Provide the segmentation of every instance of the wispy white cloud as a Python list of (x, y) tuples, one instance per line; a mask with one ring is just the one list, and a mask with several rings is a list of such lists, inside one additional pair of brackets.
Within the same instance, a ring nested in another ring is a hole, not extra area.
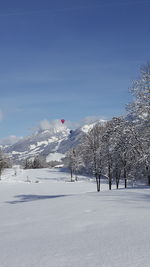
[(47, 119), (43, 119), (45, 120), (40, 121), (39, 126), (39, 130), (47, 130), (51, 128), (51, 124), (50, 121), (47, 120)]
[(107, 118), (102, 116), (89, 116), (82, 119), (83, 120), (75, 121), (65, 120), (65, 123), (63, 124), (61, 123), (61, 119), (58, 119), (50, 121), (46, 119), (43, 120), (39, 122), (38, 129), (38, 130), (42, 131), (47, 130), (52, 130), (58, 128), (61, 130), (62, 127), (62, 130), (65, 126), (66, 127), (70, 129), (76, 129), (83, 126), (83, 125), (90, 124), (100, 121), (104, 121), (108, 119)]
[(40, 122), (38, 126), (38, 130), (43, 130), (41, 131), (45, 130), (49, 130), (53, 131), (55, 129), (63, 130), (67, 125), (66, 122), (64, 125), (61, 121), (61, 119), (58, 119), (49, 121), (46, 119), (45, 119), (41, 121)]

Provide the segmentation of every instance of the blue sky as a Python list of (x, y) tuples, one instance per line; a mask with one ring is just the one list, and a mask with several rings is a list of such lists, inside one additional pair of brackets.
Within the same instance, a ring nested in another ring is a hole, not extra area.
[(125, 113), (125, 104), (132, 100), (128, 90), (133, 80), (137, 78), (140, 66), (149, 60), (150, 34), (149, 35), (150, 17), (150, 0), (54, 0), (6, 0), (1, 3), (0, 14), (0, 127), (0, 139), (9, 135), (24, 136), (30, 134), (31, 129), (36, 127), (40, 121), (45, 119), (50, 120), (61, 118), (71, 121), (77, 121), (89, 116), (99, 116), (103, 118), (109, 118)]

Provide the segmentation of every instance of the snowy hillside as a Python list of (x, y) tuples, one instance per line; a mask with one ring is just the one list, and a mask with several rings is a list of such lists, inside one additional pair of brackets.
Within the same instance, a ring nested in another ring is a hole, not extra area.
[(30, 136), (23, 138), (16, 143), (12, 145), (5, 147), (4, 150), (5, 152), (10, 154), (14, 160), (14, 161), (18, 162), (23, 160), (28, 157), (32, 158), (38, 155), (45, 157), (47, 162), (52, 161), (61, 161), (61, 160), (65, 155), (65, 154), (70, 148), (75, 146), (80, 143), (83, 137), (87, 132), (91, 130), (94, 125), (94, 123), (90, 124), (87, 124), (77, 129), (73, 130), (68, 129), (63, 123), (61, 126), (60, 122), (56, 122), (50, 129), (37, 131), (37, 132)]
[(103, 184), (104, 192), (96, 193), (96, 186), (94, 182), (84, 177), (79, 177), (79, 182), (73, 183), (69, 182), (69, 174), (50, 169), (34, 170), (21, 170), (18, 167), (14, 176), (14, 170), (5, 170), (0, 183), (0, 204), (1, 212), (0, 229), (1, 233), (0, 244), (0, 266), (3, 267), (87, 267), (149, 267), (150, 247), (149, 238), (150, 240), (149, 222), (150, 218), (149, 207), (150, 189), (146, 188), (140, 189), (117, 190), (107, 191), (108, 185)]
[(55, 127), (51, 129), (47, 130), (39, 131), (32, 135), (27, 137), (23, 138), (15, 144), (8, 147), (4, 150), (6, 153), (10, 153), (15, 160), (22, 160), (28, 157), (32, 158), (36, 156), (37, 155), (41, 155), (45, 157), (49, 155), (49, 153), (54, 153), (58, 148), (61, 141), (66, 139), (68, 137), (70, 130), (66, 127), (63, 125), (55, 125)]

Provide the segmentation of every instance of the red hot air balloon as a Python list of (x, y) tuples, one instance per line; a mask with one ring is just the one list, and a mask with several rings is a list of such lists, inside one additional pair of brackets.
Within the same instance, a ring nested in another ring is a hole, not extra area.
[(65, 120), (63, 119), (61, 119), (61, 123), (64, 124)]

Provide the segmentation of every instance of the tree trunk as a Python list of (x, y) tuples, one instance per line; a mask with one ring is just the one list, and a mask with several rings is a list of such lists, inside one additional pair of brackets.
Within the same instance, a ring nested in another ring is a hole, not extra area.
[(73, 176), (73, 172), (71, 167), (70, 171), (71, 177), (71, 183), (73, 180), (72, 181)]
[(146, 166), (147, 176), (148, 182), (148, 186), (150, 186), (150, 171), (148, 166)]
[(119, 187), (119, 185), (121, 173), (120, 169), (117, 167), (116, 166), (115, 174), (116, 188), (117, 190)]
[(109, 181), (109, 190), (111, 190), (112, 183), (111, 178), (110, 176)]
[(119, 181), (116, 181), (116, 187), (118, 190), (119, 186)]
[(97, 190), (98, 193), (100, 190), (100, 179), (101, 175), (97, 175), (96, 173), (95, 177), (96, 176)]
[(111, 167), (109, 163), (108, 166), (108, 171), (109, 185), (109, 190), (111, 190), (112, 182), (111, 171)]
[(96, 180), (97, 188), (97, 192), (99, 192), (99, 189), (98, 178), (96, 174)]
[(98, 175), (98, 191), (100, 191), (100, 181), (101, 175)]
[(126, 189), (127, 187), (127, 174), (125, 168), (124, 169), (124, 185)]
[(116, 175), (116, 189), (120, 188), (119, 187), (119, 178), (117, 173)]

